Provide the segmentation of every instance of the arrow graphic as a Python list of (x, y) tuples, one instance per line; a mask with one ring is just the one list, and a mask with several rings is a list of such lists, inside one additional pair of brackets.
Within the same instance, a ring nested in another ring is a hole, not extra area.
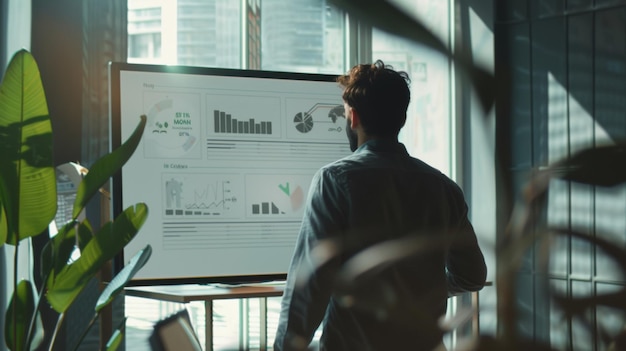
[(290, 194), (289, 183), (288, 181), (285, 185), (279, 184), (278, 186), (285, 194), (289, 196)]

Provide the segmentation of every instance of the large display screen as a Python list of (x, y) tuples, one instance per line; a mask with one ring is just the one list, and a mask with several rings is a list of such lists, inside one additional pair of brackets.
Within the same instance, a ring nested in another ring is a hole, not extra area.
[(127, 139), (137, 126), (140, 115), (147, 115), (147, 123), (142, 140), (135, 153), (113, 182), (113, 209), (115, 214), (139, 202), (146, 203), (149, 209), (148, 220), (124, 251), (126, 261), (148, 244), (153, 248), (152, 258), (136, 276), (135, 282), (176, 281), (237, 282), (284, 279), (299, 230), (309, 186), (313, 175), (318, 168), (350, 153), (345, 131), (346, 124), (340, 90), (335, 76), (208, 68), (110, 63), (111, 138), (113, 149)]

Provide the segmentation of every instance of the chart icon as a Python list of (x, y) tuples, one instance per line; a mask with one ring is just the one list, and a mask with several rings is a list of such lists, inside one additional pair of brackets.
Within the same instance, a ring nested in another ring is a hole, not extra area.
[(345, 111), (343, 106), (339, 105), (332, 108), (327, 116), (333, 121), (331, 122), (336, 123), (338, 118), (345, 118)]
[(233, 118), (231, 114), (216, 109), (214, 112), (214, 132), (217, 133), (250, 134), (265, 134), (269, 135), (272, 134), (272, 121), (257, 121), (253, 118), (242, 120), (238, 120), (237, 118)]
[(303, 133), (307, 133), (311, 131), (314, 125), (313, 119), (312, 115), (308, 112), (297, 112), (294, 118), (295, 127), (299, 132)]
[(241, 194), (241, 189), (235, 176), (229, 175), (185, 174), (169, 174), (163, 176), (163, 191), (164, 216), (171, 218), (176, 217), (180, 218), (201, 217), (236, 217), (239, 210), (238, 198), (237, 193)]
[(309, 186), (311, 178), (311, 174), (294, 174), (290, 175), (282, 174), (250, 174), (246, 176), (246, 199), (247, 215), (254, 218), (278, 216), (292, 219), (301, 218), (304, 210), (306, 199), (306, 194), (305, 189)]
[[(309, 138), (313, 134), (325, 134), (329, 132), (342, 132), (344, 124), (339, 123), (340, 119), (344, 119), (345, 117), (344, 107), (335, 103), (326, 103), (316, 102), (307, 110), (299, 109), (295, 111), (293, 119), (295, 129), (301, 134), (309, 134)], [(288, 108), (290, 111), (292, 104), (295, 108), (295, 103), (300, 100), (293, 99), (288, 102)], [(306, 102), (300, 102), (300, 104), (304, 104)]]
[(144, 156), (150, 158), (166, 158), (170, 157), (185, 158), (199, 158), (201, 150), (198, 146), (200, 138), (199, 95), (195, 94), (151, 93), (144, 93), (144, 105), (146, 109), (147, 122), (144, 137)]

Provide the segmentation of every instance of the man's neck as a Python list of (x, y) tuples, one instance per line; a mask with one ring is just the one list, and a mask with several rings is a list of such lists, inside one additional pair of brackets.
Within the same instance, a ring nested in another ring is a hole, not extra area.
[(359, 147), (365, 143), (372, 140), (377, 140), (390, 142), (397, 143), (398, 141), (397, 136), (396, 138), (390, 137), (381, 137), (368, 135), (364, 133), (360, 134), (358, 134), (358, 145)]

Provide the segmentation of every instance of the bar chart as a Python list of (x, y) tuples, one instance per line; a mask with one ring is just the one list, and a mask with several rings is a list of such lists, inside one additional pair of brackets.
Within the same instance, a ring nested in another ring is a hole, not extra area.
[(260, 202), (262, 203), (258, 203), (252, 204), (252, 213), (253, 215), (257, 215), (261, 214), (266, 215), (273, 214), (271, 215), (285, 214), (285, 212), (280, 210), (274, 202)]
[(288, 219), (295, 218), (301, 218), (306, 197), (304, 189), (310, 184), (311, 174), (302, 175), (298, 174), (250, 174), (246, 176), (246, 212), (249, 217), (257, 219), (277, 217)]
[(242, 119), (233, 118), (231, 114), (218, 110), (214, 110), (214, 132), (217, 133), (242, 134), (253, 134), (272, 135), (272, 121), (256, 121), (254, 118)]

